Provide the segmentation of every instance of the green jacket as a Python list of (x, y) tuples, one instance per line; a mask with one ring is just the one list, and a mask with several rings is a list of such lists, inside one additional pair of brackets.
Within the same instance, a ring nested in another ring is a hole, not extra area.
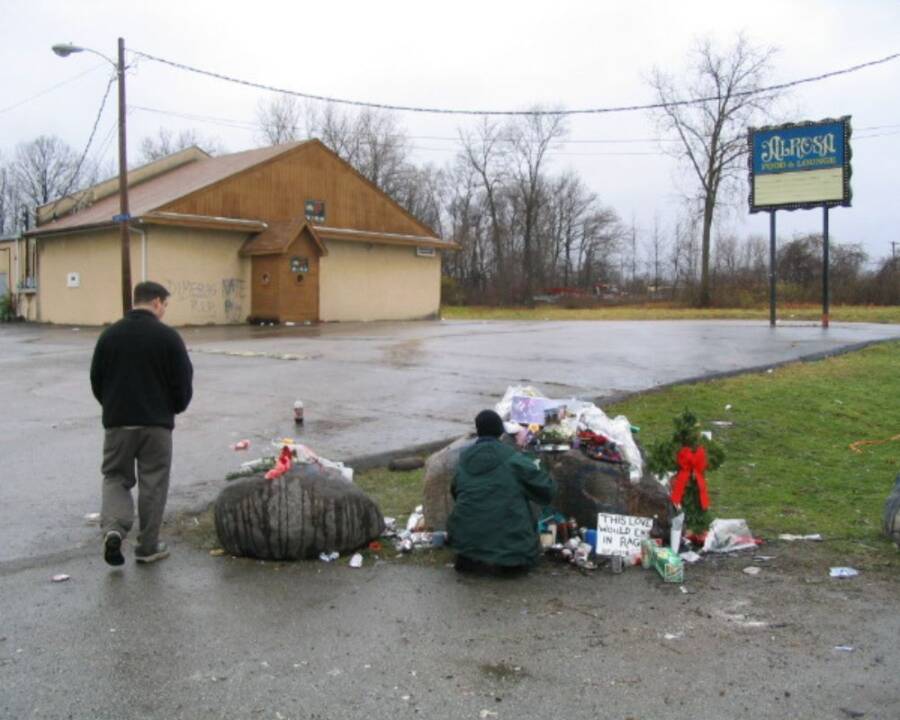
[(545, 471), (538, 468), (537, 461), (494, 439), (482, 440), (462, 452), (451, 488), (455, 503), (447, 523), (449, 543), (457, 553), (473, 560), (500, 566), (534, 565), (540, 553), (536, 522), (529, 501), (542, 505), (550, 504), (556, 492), (556, 484)]

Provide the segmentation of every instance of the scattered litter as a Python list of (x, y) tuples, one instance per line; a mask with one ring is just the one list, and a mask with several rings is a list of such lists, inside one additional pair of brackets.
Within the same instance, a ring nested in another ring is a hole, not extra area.
[(288, 327), (293, 327), (297, 324), (295, 322), (291, 321), (286, 321), (285, 324)]
[(784, 534), (779, 534), (778, 539), (791, 542), (794, 541), (822, 541), (823, 537), (818, 533), (802, 535), (798, 534), (782, 533)]
[(712, 432), (710, 431), (701, 431), (700, 436), (708, 440), (712, 440)]
[(855, 577), (859, 574), (858, 570), (851, 567), (832, 567), (830, 570), (830, 577), (835, 578), (850, 578)]
[(861, 447), (871, 445), (879, 445), (894, 441), (900, 440), (900, 434), (898, 434), (886, 439), (874, 440), (858, 440), (852, 443), (848, 446), (850, 450), (858, 454), (862, 453)]
[(731, 404), (727, 404), (723, 407), (726, 411), (730, 411), (731, 410), (733, 406)]
[(744, 568), (743, 568), (742, 572), (748, 575), (752, 576), (756, 576), (761, 572), (761, 568), (757, 566), (749, 566)]
[(680, 585), (679, 588), (682, 594), (689, 594), (689, 592), (685, 586), (684, 585)]
[(776, 556), (760, 555), (755, 555), (752, 559), (756, 562), (767, 562), (776, 559)]
[(752, 535), (745, 519), (715, 519), (710, 525), (703, 547), (703, 552), (725, 553), (752, 548), (756, 548), (759, 543)]
[(694, 551), (686, 551), (681, 553), (680, 553), (679, 557), (684, 561), (691, 564), (698, 562), (702, 559), (701, 555)]
[(710, 422), (711, 424), (718, 427), (731, 427), (735, 424), (731, 421), (723, 421), (715, 420)]
[(498, 717), (498, 712), (486, 709), (482, 709), (479, 714), (480, 720), (486, 720), (487, 718)]
[(222, 556), (225, 554), (225, 550), (221, 548), (217, 548), (209, 551), (209, 555), (216, 557)]
[(417, 505), (414, 512), (410, 514), (406, 524), (406, 530), (410, 532), (414, 532), (422, 530), (425, 525), (425, 520), (423, 512), (423, 505)]
[(89, 524), (99, 524), (101, 518), (101, 514), (96, 512), (88, 513), (84, 516), (84, 520)]
[(52, 576), (51, 580), (55, 583), (59, 583), (68, 581), (71, 577), (67, 574), (59, 574)]
[(401, 695), (401, 700), (408, 702), (411, 698), (411, 696), (409, 695), (403, 695), (402, 697)]
[(382, 551), (382, 546), (380, 542), (376, 540), (374, 540), (369, 543), (368, 548), (370, 550), (377, 553)]
[(335, 677), (336, 677), (342, 674), (342, 671), (338, 668), (333, 668), (326, 673), (330, 676)]
[(349, 559), (349, 566), (352, 568), (361, 568), (363, 564), (363, 557), (360, 553), (356, 553)]
[(242, 439), (231, 446), (234, 451), (242, 451), (247, 450), (250, 446), (250, 441), (247, 439)]
[(686, 515), (682, 512), (671, 519), (670, 538), (670, 548), (677, 553), (681, 546), (681, 540), (685, 516)]
[(319, 555), (319, 559), (324, 562), (329, 563), (334, 561), (338, 559), (341, 555), (336, 551), (330, 552), (332, 553), (322, 552)]
[(641, 564), (646, 569), (652, 567), (658, 572), (665, 582), (682, 584), (684, 580), (684, 566), (681, 558), (669, 548), (659, 546), (651, 539), (644, 539), (641, 544)]
[(679, 639), (683, 637), (683, 632), (676, 633), (664, 633), (664, 639), (668, 640), (672, 640)]
[(834, 651), (847, 652), (852, 652), (856, 649), (852, 646), (848, 645), (839, 645), (834, 647)]
[(772, 374), (774, 372), (773, 368), (770, 368), (766, 370), (767, 375), (768, 374)]

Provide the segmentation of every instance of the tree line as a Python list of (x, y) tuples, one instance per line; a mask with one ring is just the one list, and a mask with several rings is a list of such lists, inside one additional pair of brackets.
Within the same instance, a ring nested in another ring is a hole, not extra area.
[[(413, 163), (411, 141), (396, 115), (366, 108), (351, 112), (332, 105), (303, 105), (287, 94), (261, 100), (256, 108), (257, 139), (264, 144), (277, 144), (315, 136), (442, 237), (457, 242), (461, 250), (444, 254), (444, 301), (462, 303), (512, 304), (559, 297), (568, 303), (646, 299), (663, 299), (703, 306), (764, 303), (768, 293), (768, 239), (713, 232), (723, 205), (745, 193), (747, 127), (776, 121), (783, 92), (762, 91), (771, 72), (774, 50), (756, 47), (739, 35), (734, 44), (720, 51), (709, 39), (696, 42), (689, 70), (676, 78), (655, 68), (647, 81), (659, 104), (650, 114), (662, 136), (675, 141), (664, 145), (694, 181), (684, 186), (682, 216), (671, 225), (640, 229), (625, 221), (572, 169), (557, 171), (548, 160), (548, 151), (569, 135), (564, 112), (543, 108), (502, 121), (486, 119), (459, 131), (456, 156), (442, 165)], [(9, 159), (0, 158), (0, 234), (16, 233), (32, 224), (34, 207), (115, 174), (114, 169), (85, 166), (74, 150), (57, 138), (43, 137), (19, 145)], [(832, 296), (835, 302), (899, 303), (897, 263), (890, 258), (872, 270), (860, 245), (833, 243), (831, 250)], [(779, 241), (776, 267), (780, 296), (789, 301), (817, 301), (821, 291), (821, 236), (808, 235)], [(225, 152), (222, 142), (191, 129), (176, 134), (164, 128), (141, 141), (139, 162), (145, 163), (195, 144), (213, 155)]]

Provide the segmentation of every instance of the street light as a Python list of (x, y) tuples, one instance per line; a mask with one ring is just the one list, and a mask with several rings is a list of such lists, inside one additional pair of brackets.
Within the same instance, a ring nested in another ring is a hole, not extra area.
[(124, 39), (118, 38), (118, 62), (95, 50), (74, 45), (70, 43), (52, 45), (52, 52), (61, 57), (66, 57), (74, 53), (86, 52), (99, 56), (111, 64), (116, 69), (118, 89), (119, 178), (120, 214), (112, 219), (119, 221), (120, 226), (121, 250), (122, 299), (123, 314), (132, 309), (132, 298), (130, 253), (129, 210), (127, 180), (125, 80)]

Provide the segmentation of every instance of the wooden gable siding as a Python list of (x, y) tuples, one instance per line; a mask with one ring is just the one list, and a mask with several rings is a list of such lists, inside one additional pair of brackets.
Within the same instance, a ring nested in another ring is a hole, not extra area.
[(372, 231), (421, 235), (433, 235), (433, 231), (415, 219), (318, 141), (312, 141), (271, 160), (176, 201), (160, 209), (166, 211), (216, 216), (270, 220), (289, 220), (304, 215), (305, 200), (320, 200), (325, 202), (326, 216), (323, 225)]

